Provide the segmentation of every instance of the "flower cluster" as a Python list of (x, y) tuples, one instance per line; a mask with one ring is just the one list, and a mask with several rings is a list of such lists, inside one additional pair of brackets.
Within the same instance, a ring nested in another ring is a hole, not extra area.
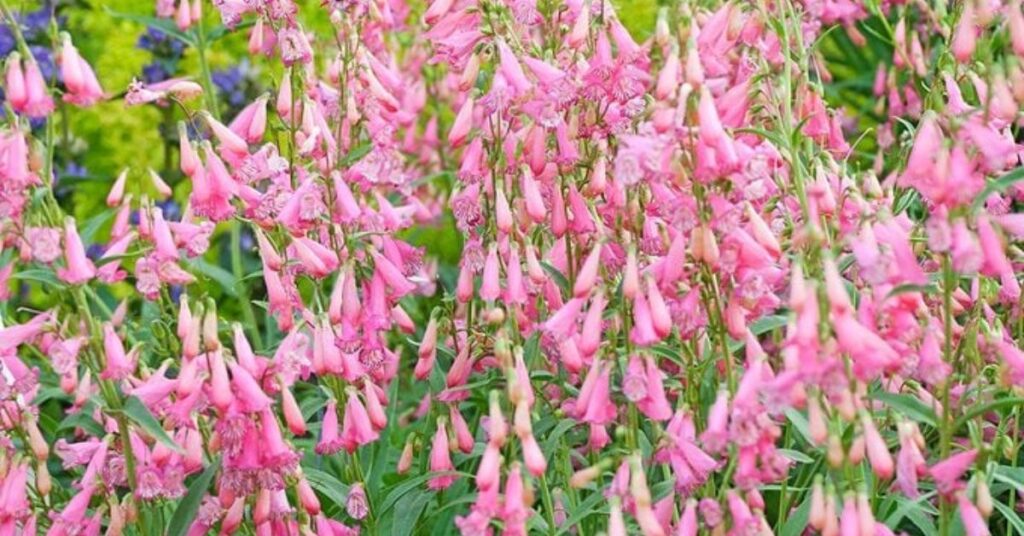
[[(1018, 529), (1024, 368), (1020, 275), (1024, 229), (1019, 107), (1024, 101), (1024, 13), (1020, 0), (945, 2), (856, 1), (680, 2), (661, 8), (643, 40), (627, 28), (631, 7), (600, 0), (331, 0), (311, 8), (286, 0), (161, 0), (138, 46), (154, 52), (154, 63), (120, 95), (108, 91), (67, 32), (52, 37), (57, 77), (48, 76), (17, 14), (2, 0), (0, 10), (14, 44), (5, 61), (3, 87), (10, 112), (0, 128), (0, 412), (0, 534), (313, 534), (323, 536), (384, 533), (694, 535), (964, 533), (972, 536)], [(58, 129), (73, 129), (75, 110), (109, 99), (163, 109), (170, 165), (160, 171), (127, 168), (111, 181), (105, 209), (86, 220), (52, 190)], [(239, 68), (212, 71), (207, 54), (224, 35), (248, 44)], [(194, 49), (200, 72), (175, 78), (185, 47)]]

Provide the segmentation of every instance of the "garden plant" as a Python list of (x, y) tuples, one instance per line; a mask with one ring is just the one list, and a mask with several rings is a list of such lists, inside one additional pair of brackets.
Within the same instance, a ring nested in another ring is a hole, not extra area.
[(1013, 0), (0, 0), (0, 536), (371, 535), (725, 536), (1024, 535), (1024, 300), (1020, 289), (1024, 263), (1024, 6)]

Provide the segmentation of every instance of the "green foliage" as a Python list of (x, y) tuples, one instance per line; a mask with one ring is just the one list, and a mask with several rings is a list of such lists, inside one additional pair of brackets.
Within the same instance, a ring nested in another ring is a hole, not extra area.
[(617, 13), (623, 24), (637, 40), (647, 39), (653, 32), (658, 10), (658, 0), (613, 0)]
[[(70, 110), (68, 115), (75, 138), (72, 151), (95, 177), (111, 180), (126, 163), (137, 169), (144, 169), (148, 166), (159, 168), (163, 158), (160, 134), (155, 127), (160, 117), (159, 111), (152, 107), (126, 108), (121, 100), (114, 99), (91, 108)], [(136, 0), (102, 0), (102, 5), (90, 10), (80, 9), (68, 10), (68, 26), (75, 36), (102, 35), (102, 39), (79, 39), (75, 42), (84, 57), (93, 64), (102, 85), (108, 94), (117, 95), (124, 91), (151, 58), (149, 52), (135, 48), (137, 38), (145, 29), (137, 24), (110, 16), (101, 6), (117, 11), (140, 12), (140, 3)], [(125, 162), (125, 154), (131, 155), (131, 162)], [(83, 206), (83, 213), (89, 213), (89, 207)], [(147, 4), (145, 9), (152, 11), (152, 6)]]

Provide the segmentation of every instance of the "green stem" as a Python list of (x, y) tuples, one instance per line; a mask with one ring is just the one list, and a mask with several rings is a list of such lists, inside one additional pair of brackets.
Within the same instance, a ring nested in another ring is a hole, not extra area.
[(257, 323), (250, 297), (248, 285), (243, 283), (244, 271), (242, 263), (241, 232), (243, 223), (237, 220), (231, 223), (230, 242), (232, 270), (238, 290), (240, 306), (245, 323), (245, 328), (252, 342), (258, 350), (263, 350), (263, 345), (261, 335)]
[(364, 493), (367, 505), (366, 527), (369, 534), (373, 535), (377, 534), (374, 510), (373, 505), (370, 498), (370, 494), (367, 490), (366, 480), (357, 451), (355, 451), (350, 455), (351, 465), (356, 477), (356, 480), (362, 484), (364, 489)]
[(197, 46), (196, 46), (199, 64), (202, 76), (202, 84), (204, 87), (204, 97), (207, 102), (207, 106), (212, 116), (218, 120), (220, 119), (215, 86), (213, 83), (206, 52), (207, 47), (206, 36), (203, 22), (200, 17), (196, 27)]
[(737, 388), (737, 380), (734, 371), (733, 357), (728, 344), (724, 313), (718, 298), (719, 294), (719, 287), (717, 277), (707, 266), (702, 266), (702, 272), (711, 291), (706, 294), (706, 298), (710, 303), (705, 306), (712, 314), (712, 322), (710, 326), (713, 330), (714, 339), (711, 344), (717, 343), (721, 352), (724, 363), (724, 372), (730, 395), (734, 394)]
[[(945, 254), (942, 259), (943, 289), (943, 326), (944, 332), (943, 357), (948, 366), (952, 367), (952, 373), (956, 373), (953, 360), (952, 324), (953, 320), (952, 305), (953, 288), (956, 283), (956, 276), (951, 265), (950, 254)], [(941, 395), (943, 411), (940, 426), (940, 450), (939, 457), (943, 460), (949, 457), (951, 446), (952, 436), (956, 428), (952, 419), (952, 410), (950, 406), (950, 394), (951, 378), (947, 378), (942, 387)], [(948, 536), (952, 511), (952, 504), (943, 496), (940, 506), (940, 536)]]
[(30, 59), (34, 58), (28, 45), (13, 14), (13, 13), (7, 5), (6, 0), (0, 0), (0, 11), (3, 15), (12, 31), (19, 50), (25, 57), (25, 59)]
[(548, 526), (548, 535), (556, 535), (556, 524), (554, 518), (554, 510), (552, 496), (546, 477), (546, 474), (542, 474), (540, 478), (540, 484), (542, 492), (542, 499), (545, 512), (545, 516)]
[[(242, 279), (245, 275), (242, 260), (241, 237), (242, 223), (234, 220), (231, 224), (230, 235), (230, 250), (232, 270), (239, 295), (240, 306), (245, 324), (245, 328), (252, 342), (258, 351), (263, 349), (262, 339), (252, 306), (248, 286), (242, 283)], [(196, 27), (197, 51), (204, 89), (204, 94), (209, 113), (219, 121), (220, 117), (216, 94), (216, 88), (213, 83), (206, 52), (207, 46), (206, 34), (203, 22), (200, 18)]]
[[(1021, 416), (1020, 408), (1018, 407), (1013, 410), (1013, 433), (1009, 436), (1016, 439), (1019, 435), (1020, 429), (1019, 421)], [(1015, 487), (1011, 487), (1009, 491), (1009, 497), (1006, 504), (1012, 512), (1015, 508), (1017, 495)], [(1018, 452), (1019, 446), (1014, 442), (1012, 452), (1011, 467), (1017, 468), (1018, 464)], [(1006, 536), (1013, 536), (1014, 532), (1014, 528), (1013, 524), (1008, 522)]]
[(983, 415), (990, 411), (1007, 407), (1020, 406), (1024, 406), (1024, 397), (1014, 397), (1010, 398), (1004, 398), (979, 406), (974, 407), (956, 420), (951, 423), (950, 434), (954, 433), (967, 424), (970, 420)]

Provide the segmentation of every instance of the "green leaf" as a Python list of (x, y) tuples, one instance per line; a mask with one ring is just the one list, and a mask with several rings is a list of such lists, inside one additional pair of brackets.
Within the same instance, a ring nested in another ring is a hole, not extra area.
[(792, 423), (794, 427), (807, 444), (814, 444), (809, 431), (809, 423), (806, 416), (792, 408), (788, 408), (785, 412), (788, 420)]
[(881, 391), (872, 395), (873, 398), (882, 402), (899, 413), (919, 423), (927, 424), (932, 427), (937, 427), (938, 418), (933, 410), (916, 397), (906, 394), (897, 394)]
[(555, 446), (558, 441), (564, 434), (578, 425), (576, 420), (567, 418), (561, 420), (552, 430), (544, 434), (544, 451), (551, 455), (553, 454)]
[(808, 494), (806, 499), (803, 502), (789, 517), (781, 529), (780, 536), (800, 536), (804, 531), (808, 523), (811, 505), (811, 496)]
[(532, 368), (536, 368), (537, 360), (540, 356), (540, 335), (539, 332), (532, 335), (525, 343), (523, 351), (523, 358), (525, 363)]
[(264, 274), (263, 270), (259, 269), (251, 272), (246, 275), (239, 280), (245, 282), (246, 281), (252, 279), (258, 279), (263, 278)]
[(788, 322), (788, 316), (786, 315), (776, 314), (778, 315), (770, 315), (763, 317), (756, 321), (751, 326), (751, 330), (753, 334), (760, 335), (786, 326)]
[(115, 18), (132, 21), (142, 25), (157, 28), (162, 32), (177, 39), (182, 42), (190, 46), (195, 46), (194, 41), (190, 35), (178, 29), (175, 23), (170, 19), (162, 19), (149, 16), (118, 12), (105, 7), (108, 14)]
[(94, 262), (94, 265), (98, 268), (113, 262), (120, 262), (129, 259), (140, 257), (150, 250), (147, 248), (145, 249), (140, 249), (118, 255), (104, 256)]
[(908, 210), (915, 202), (919, 202), (920, 198), (916, 190), (910, 190), (906, 192), (894, 203), (893, 214), (900, 214)]
[(175, 443), (162, 427), (160, 423), (137, 397), (133, 396), (129, 396), (123, 410), (128, 417), (150, 435), (173, 450), (179, 453), (183, 452), (181, 448)]
[(783, 142), (783, 138), (774, 132), (758, 128), (751, 127), (735, 128), (736, 133), (747, 133), (756, 135), (765, 139), (773, 143), (777, 147), (784, 147), (787, 145)]
[(471, 476), (455, 471), (448, 471), (444, 472), (431, 472), (407, 479), (391, 487), (381, 504), (379, 511), (376, 515), (380, 517), (384, 516), (388, 511), (398, 503), (400, 499), (429, 480), (437, 477), (451, 475), (460, 475)]
[(685, 367), (687, 363), (681, 353), (674, 348), (664, 344), (660, 344), (649, 347), (652, 352), (665, 358), (680, 366)]
[(206, 494), (221, 464), (219, 456), (205, 469), (201, 475), (192, 482), (185, 497), (180, 501), (171, 519), (166, 532), (166, 536), (185, 536), (198, 512), (202, 499)]
[(957, 431), (972, 419), (982, 416), (989, 412), (997, 409), (1008, 408), (1018, 405), (1024, 405), (1024, 397), (1005, 397), (974, 407), (956, 419), (953, 425), (953, 430)]
[(11, 275), (11, 279), (39, 282), (59, 288), (64, 288), (67, 286), (59, 280), (52, 271), (41, 269), (30, 269), (15, 272)]
[(106, 433), (103, 427), (84, 410), (69, 415), (63, 419), (57, 427), (57, 431), (76, 428), (81, 428), (96, 437), (103, 437)]
[(403, 500), (395, 507), (395, 511), (391, 533), (392, 536), (408, 536), (413, 533), (417, 525), (418, 520), (425, 507), (435, 496), (435, 492), (424, 490), (417, 490), (411, 498), (407, 498)]
[(895, 287), (888, 293), (887, 297), (891, 297), (906, 293), (917, 292), (925, 294), (933, 294), (937, 293), (938, 289), (937, 285), (933, 284), (920, 285), (916, 284), (903, 284)]
[(993, 505), (1006, 520), (1009, 524), (1013, 526), (1016, 532), (1024, 534), (1024, 521), (1022, 521), (1018, 514), (1000, 501), (993, 501)]
[(87, 244), (95, 242), (94, 238), (99, 229), (109, 220), (114, 216), (115, 212), (111, 209), (107, 209), (87, 220), (81, 230), (80, 235), (81, 240)]
[(1016, 183), (1024, 179), (1024, 167), (1018, 167), (995, 180), (988, 182), (985, 187), (976, 197), (972, 205), (972, 210), (976, 211), (982, 208), (987, 198), (992, 194), (1004, 192)]
[(236, 286), (236, 279), (232, 273), (218, 265), (212, 264), (202, 259), (197, 259), (192, 262), (193, 267), (197, 269), (199, 272), (213, 280), (219, 284), (230, 297), (239, 297)]
[(455, 499), (446, 499), (444, 505), (433, 509), (426, 513), (423, 520), (427, 520), (436, 517), (453, 509), (459, 509), (461, 512), (461, 507), (474, 503), (478, 498), (472, 494), (468, 494)]
[(572, 528), (577, 527), (582, 520), (600, 510), (599, 504), (607, 502), (602, 492), (593, 492), (583, 501), (579, 505), (573, 512), (560, 526), (556, 536), (560, 536), (569, 532)]
[(445, 181), (449, 181), (453, 180), (455, 176), (452, 171), (441, 171), (436, 173), (430, 174), (415, 180), (409, 185), (413, 187), (419, 186), (433, 182), (440, 179), (444, 179)]
[(542, 267), (554, 280), (564, 294), (568, 294), (571, 289), (568, 280), (565, 275), (556, 268), (545, 261), (539, 261)]
[(349, 486), (341, 482), (338, 478), (331, 474), (321, 470), (308, 467), (303, 467), (303, 473), (312, 488), (318, 491), (328, 498), (340, 508), (344, 509), (347, 499)]
[(208, 44), (218, 40), (234, 32), (237, 32), (251, 27), (255, 25), (255, 20), (248, 20), (240, 23), (229, 29), (225, 25), (220, 24), (208, 30), (205, 35)]
[(900, 506), (885, 520), (885, 524), (891, 528), (896, 529), (904, 518), (908, 519), (921, 530), (925, 534), (936, 534), (937, 531), (933, 522), (929, 516), (936, 513), (934, 508), (927, 502), (936, 492), (930, 492), (912, 500), (899, 496), (893, 496)]
[(52, 386), (50, 387), (45, 387), (41, 389), (32, 402), (32, 405), (38, 407), (40, 406), (49, 400), (54, 399), (62, 401), (69, 401), (71, 397), (58, 387)]
[(368, 143), (358, 146), (349, 151), (349, 153), (342, 158), (340, 162), (342, 166), (350, 166), (368, 154), (373, 149), (372, 144)]
[(1024, 468), (1004, 465), (997, 465), (994, 470), (992, 479), (1004, 482), (1017, 489), (1024, 489)]
[(813, 463), (814, 459), (802, 452), (796, 450), (786, 449), (778, 449), (779, 453), (780, 453), (785, 457), (795, 462), (800, 463)]

